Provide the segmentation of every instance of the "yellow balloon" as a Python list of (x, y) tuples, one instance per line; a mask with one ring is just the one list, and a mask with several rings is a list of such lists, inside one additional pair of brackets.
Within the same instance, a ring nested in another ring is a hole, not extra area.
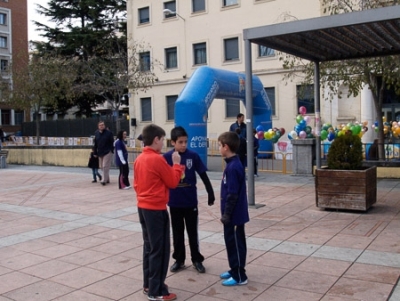
[(386, 117), (384, 115), (382, 118), (383, 122), (386, 122)]

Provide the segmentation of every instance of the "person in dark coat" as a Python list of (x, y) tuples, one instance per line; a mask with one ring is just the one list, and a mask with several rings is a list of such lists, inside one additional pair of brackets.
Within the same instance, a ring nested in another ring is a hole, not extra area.
[(237, 154), (244, 168), (246, 168), (247, 164), (247, 143), (246, 139), (241, 136), (241, 130), (240, 128), (236, 128), (235, 131), (238, 135), (240, 139), (240, 143), (239, 148), (237, 152)]
[(113, 155), (114, 145), (114, 139), (113, 134), (110, 130), (106, 129), (106, 127), (103, 121), (98, 122), (98, 129), (95, 133), (94, 148), (95, 146), (95, 154), (99, 159), (99, 166), (103, 171), (103, 181), (100, 182), (104, 187), (108, 183), (110, 183), (109, 170), (110, 172), (111, 163)]

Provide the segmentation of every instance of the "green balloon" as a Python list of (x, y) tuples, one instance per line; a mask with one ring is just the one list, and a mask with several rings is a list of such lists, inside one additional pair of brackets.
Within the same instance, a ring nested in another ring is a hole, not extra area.
[(328, 134), (329, 133), (325, 130), (322, 130), (321, 133), (321, 140), (325, 140), (327, 138)]
[(301, 115), (297, 115), (296, 120), (297, 124), (298, 124), (303, 120), (303, 116)]

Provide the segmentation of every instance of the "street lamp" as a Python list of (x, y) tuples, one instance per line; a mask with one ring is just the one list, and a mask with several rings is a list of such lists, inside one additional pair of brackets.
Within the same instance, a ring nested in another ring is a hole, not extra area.
[(175, 11), (169, 10), (171, 9), (164, 9), (163, 12), (165, 16), (174, 15), (178, 16), (179, 17), (183, 20), (185, 21), (186, 20)]

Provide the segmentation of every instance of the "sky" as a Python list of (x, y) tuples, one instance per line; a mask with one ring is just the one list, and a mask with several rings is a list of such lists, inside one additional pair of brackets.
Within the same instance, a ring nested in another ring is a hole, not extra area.
[(32, 20), (39, 21), (45, 24), (49, 24), (51, 22), (46, 21), (46, 19), (42, 16), (40, 14), (36, 13), (36, 5), (34, 4), (39, 4), (46, 7), (49, 0), (28, 0), (28, 40), (43, 40), (44, 38), (39, 36), (39, 32), (36, 32)]

